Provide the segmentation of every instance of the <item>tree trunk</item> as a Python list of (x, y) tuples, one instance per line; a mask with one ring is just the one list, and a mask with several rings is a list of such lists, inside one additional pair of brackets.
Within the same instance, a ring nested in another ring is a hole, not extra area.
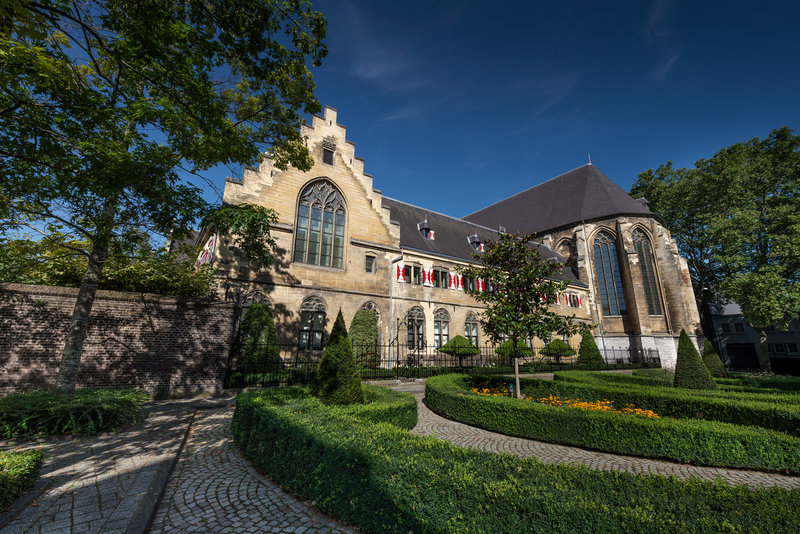
[(768, 341), (767, 334), (764, 328), (759, 328), (757, 329), (759, 336), (759, 361), (760, 369), (766, 371), (771, 371), (771, 366), (769, 357), (768, 346)]
[(515, 356), (514, 359), (515, 386), (516, 399), (521, 399), (520, 386), (519, 370), (518, 357)]
[(93, 242), (86, 272), (83, 277), (77, 298), (61, 360), (55, 388), (56, 393), (74, 393), (84, 343), (88, 328), (88, 321), (93, 304), (99, 280), (108, 252), (113, 223), (115, 206), (109, 202), (103, 212), (101, 224)]

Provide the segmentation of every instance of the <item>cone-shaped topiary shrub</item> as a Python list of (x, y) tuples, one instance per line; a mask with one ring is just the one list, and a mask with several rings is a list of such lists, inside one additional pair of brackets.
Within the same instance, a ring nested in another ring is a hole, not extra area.
[(674, 381), (673, 386), (694, 389), (716, 389), (716, 385), (710, 373), (702, 361), (696, 348), (683, 329), (680, 335)]
[(578, 359), (578, 363), (589, 366), (603, 366), (607, 362), (605, 362), (590, 330), (586, 329), (583, 333), (579, 348)]
[(237, 371), (248, 372), (271, 372), (280, 362), (279, 350), (277, 342), (277, 334), (271, 310), (268, 304), (261, 302), (254, 302), (248, 307), (238, 331), (234, 349), (234, 366)]
[(457, 334), (441, 347), (438, 350), (443, 353), (459, 358), (459, 364), (461, 367), (464, 357), (476, 355), (480, 354), (480, 350), (476, 347), (467, 339), (463, 336)]
[(703, 353), (703, 362), (713, 377), (725, 377), (727, 374), (725, 366), (715, 351), (713, 346), (709, 339), (706, 338)]
[(347, 332), (342, 314), (340, 309), (335, 322), (330, 337), (317, 370), (316, 378), (312, 391), (323, 403), (342, 405), (365, 403), (359, 375), (354, 361), (352, 345)]
[(354, 357), (358, 366), (374, 369), (378, 368), (380, 361), (379, 332), (378, 328), (377, 315), (372, 310), (357, 310), (351, 322), (349, 333), (354, 353)]

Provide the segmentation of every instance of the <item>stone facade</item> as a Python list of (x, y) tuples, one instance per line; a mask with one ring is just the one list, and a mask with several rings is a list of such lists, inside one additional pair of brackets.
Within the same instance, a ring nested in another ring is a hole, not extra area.
[[(374, 309), (379, 317), (382, 343), (406, 343), (410, 315), (423, 317), (421, 328), (425, 343), (432, 346), (436, 340), (435, 317), (449, 319), (449, 336), (465, 335), (465, 322), (481, 312), (483, 307), (457, 287), (437, 287), (428, 283), (404, 282), (401, 269), (418, 267), (422, 274), (438, 269), (454, 274), (457, 268), (474, 260), (458, 246), (444, 247), (443, 239), (468, 240), (472, 231), (485, 237), (503, 228), (490, 228), (384, 198), (379, 190), (373, 188), (373, 177), (364, 172), (364, 161), (355, 156), (355, 146), (346, 139), (346, 128), (338, 124), (336, 111), (326, 106), (323, 117), (316, 116), (302, 131), (315, 164), (310, 171), (278, 170), (267, 157), (257, 169), (247, 168), (242, 180), (227, 179), (223, 201), (230, 204), (251, 203), (275, 209), (280, 220), (271, 230), (278, 243), (279, 260), (273, 269), (255, 273), (226, 237), (220, 236), (212, 258), (229, 291), (233, 288), (246, 298), (268, 299), (274, 310), (281, 343), (296, 344), (301, 326), (301, 309), (325, 311), (325, 332), (329, 332), (336, 314), (340, 308), (348, 325), (358, 308)], [(575, 266), (567, 291), (574, 299), (561, 298), (555, 309), (584, 323), (595, 324), (598, 344), (609, 348), (659, 348), (664, 365), (674, 366), (677, 338), (682, 328), (692, 336), (699, 332), (699, 321), (685, 260), (678, 255), (676, 244), (655, 215), (644, 209), (636, 217), (624, 214), (587, 221), (578, 220), (539, 234), (543, 245), (562, 254), (555, 258)], [(341, 267), (313, 265), (308, 261), (295, 261), (295, 249), (307, 246), (304, 227), (298, 216), (304, 190), (323, 179), (337, 190), (345, 214), (342, 245), (343, 259)], [(596, 295), (598, 283), (592, 256), (593, 239), (601, 229), (616, 237), (621, 273), (629, 315), (604, 317)], [(650, 315), (646, 306), (642, 271), (632, 238), (635, 229), (646, 234), (652, 246), (658, 297), (663, 306), (662, 314)], [(409, 230), (408, 219), (416, 216), (426, 240), (420, 241), (415, 229)], [(430, 218), (439, 222), (429, 234), (425, 232)], [(478, 338), (479, 346), (490, 341), (480, 332)], [(577, 347), (578, 336), (569, 343)]]
[[(198, 391), (218, 391), (222, 389), (234, 327), (235, 307), (230, 304), (143, 294), (98, 291), (91, 314), (77, 382), (77, 387), (137, 387), (160, 395)], [(52, 386), (55, 381), (78, 290), (74, 288), (4, 284), (0, 286), (0, 393)]]

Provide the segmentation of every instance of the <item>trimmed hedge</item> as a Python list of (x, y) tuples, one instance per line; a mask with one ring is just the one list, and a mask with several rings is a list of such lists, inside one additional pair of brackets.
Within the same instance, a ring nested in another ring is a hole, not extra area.
[[(428, 379), (426, 383), (426, 402), (431, 409), (457, 421), (503, 434), (629, 455), (652, 457), (703, 465), (789, 471), (800, 474), (800, 439), (780, 432), (702, 420), (679, 420), (663, 417), (655, 419), (625, 414), (555, 407), (531, 401), (520, 401), (507, 397), (491, 397), (474, 394), (468, 391), (475, 378), (464, 375), (447, 375)], [(526, 379), (521, 385), (525, 394), (544, 397), (551, 393), (586, 400), (599, 400), (573, 394), (565, 395), (565, 390), (540, 388), (531, 393), (530, 382), (544, 382)], [(488, 384), (500, 382), (496, 377), (483, 377)], [(646, 405), (632, 403), (638, 408), (653, 408)], [(547, 382), (556, 387), (558, 382)]]
[(682, 328), (679, 340), (674, 380), (674, 385), (676, 388), (699, 389), (716, 389), (716, 385), (711, 374), (706, 366), (703, 362), (694, 344), (689, 338), (686, 332)]
[(704, 364), (714, 378), (724, 377), (727, 373), (724, 363), (721, 360), (717, 353), (716, 353), (712, 344), (707, 337), (705, 340), (702, 359)]
[(149, 398), (147, 394), (141, 391), (130, 390), (90, 389), (78, 389), (71, 395), (62, 395), (43, 390), (24, 393), (16, 393), (0, 398), (0, 438), (20, 438), (46, 434), (93, 434), (117, 430), (138, 420), (142, 406)]
[(324, 512), (372, 532), (408, 533), (471, 532), (541, 532), (566, 533), (603, 532), (800, 532), (800, 493), (777, 488), (752, 490), (747, 487), (705, 482), (696, 479), (686, 482), (658, 476), (639, 476), (618, 472), (596, 471), (581, 467), (543, 464), (536, 460), (459, 448), (435, 438), (416, 436), (389, 424), (369, 424), (311, 399), (294, 397), (286, 389), (271, 393), (251, 392), (239, 396), (232, 427), (236, 443), (253, 464), (294, 495), (312, 501)]
[(40, 468), (43, 462), (43, 454), (38, 448), (24, 452), (0, 452), (0, 511), (2, 511), (19, 497), (23, 493), (33, 486), (38, 477)]
[[(651, 387), (643, 385), (625, 384), (623, 378), (604, 376), (599, 379), (586, 372), (572, 371), (555, 373), (553, 381), (526, 380), (523, 393), (537, 396), (550, 393), (561, 396), (575, 397), (589, 401), (608, 399), (623, 405), (632, 404), (640, 408), (653, 410), (661, 416), (683, 419), (700, 419), (747, 426), (755, 426), (800, 436), (800, 404), (794, 398), (779, 394), (765, 395), (748, 395), (716, 391), (681, 390), (677, 388)], [(614, 380), (622, 384), (606, 384), (602, 382)]]
[[(570, 371), (565, 371), (558, 373), (556, 380), (562, 380), (591, 383), (601, 385), (609, 385), (631, 387), (647, 387), (650, 392), (653, 387), (670, 388), (662, 391), (674, 393), (671, 383), (670, 375), (668, 370), (636, 370), (633, 375), (617, 373), (594, 373)], [(751, 387), (732, 384), (728, 379), (715, 379), (719, 386), (717, 390), (695, 390), (684, 392), (695, 396), (706, 397), (722, 398), (737, 402), (751, 400), (779, 403), (800, 408), (800, 398), (795, 391), (764, 387)], [(658, 374), (657, 371), (667, 371)]]

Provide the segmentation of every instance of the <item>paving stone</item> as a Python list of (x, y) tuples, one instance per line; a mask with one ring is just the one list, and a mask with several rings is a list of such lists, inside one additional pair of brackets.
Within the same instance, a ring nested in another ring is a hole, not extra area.
[[(46, 459), (40, 476), (50, 483), (48, 489), (26, 507), (8, 525), (0, 525), (3, 534), (7, 532), (98, 532), (124, 531), (133, 518), (139, 506), (148, 496), (148, 491), (156, 473), (156, 467), (175, 458), (188, 425), (193, 415), (195, 400), (190, 401), (166, 401), (153, 403), (150, 416), (143, 424), (121, 432), (83, 438), (59, 437), (29, 441), (0, 441), (0, 450), (22, 450), (38, 447), (44, 449)], [(105, 527), (105, 522), (113, 522), (114, 526)]]
[(259, 474), (239, 452), (232, 440), (230, 426), (233, 408), (201, 410), (194, 420), (190, 434), (178, 464), (170, 480), (151, 529), (151, 533), (170, 532), (318, 532), (324, 528), (336, 533), (358, 532), (323, 515), (307, 504), (296, 500), (267, 478)]
[(435, 436), (460, 446), (494, 452), (503, 452), (524, 458), (535, 457), (546, 463), (553, 463), (583, 465), (594, 469), (624, 471), (633, 473), (673, 476), (683, 481), (695, 477), (711, 481), (720, 478), (732, 484), (745, 484), (752, 487), (770, 487), (775, 486), (790, 489), (800, 489), (800, 478), (776, 473), (688, 465), (635, 457), (590, 451), (579, 448), (502, 435), (449, 420), (434, 413), (423, 402), (424, 386), (409, 387), (405, 386), (405, 390), (412, 393), (418, 401), (418, 424), (411, 432), (415, 434)]

